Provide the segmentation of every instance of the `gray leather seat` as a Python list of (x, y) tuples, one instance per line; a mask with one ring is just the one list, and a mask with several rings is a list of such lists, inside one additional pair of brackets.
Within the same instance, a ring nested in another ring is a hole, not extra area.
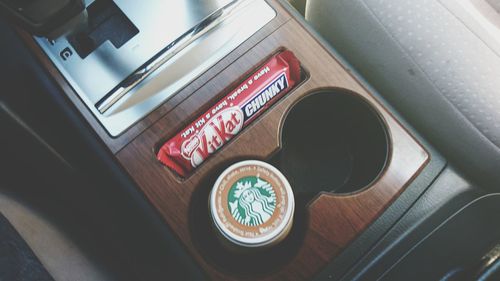
[(415, 127), (456, 165), (475, 179), (489, 186), (500, 184), (500, 0), (308, 0), (306, 7), (306, 18), (332, 45), (373, 86)]

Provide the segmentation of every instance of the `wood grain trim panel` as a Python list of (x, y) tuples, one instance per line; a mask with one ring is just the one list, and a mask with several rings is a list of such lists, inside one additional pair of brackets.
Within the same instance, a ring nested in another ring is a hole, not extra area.
[[(371, 223), (376, 219), (428, 162), (428, 154), (416, 140), (376, 101), (374, 97), (351, 76), (300, 24), (293, 20), (288, 22), (219, 74), (217, 78), (207, 83), (188, 99), (162, 118), (117, 155), (119, 160), (133, 177), (149, 199), (175, 231), (192, 255), (214, 280), (250, 279), (269, 280), (279, 279), (288, 280), (302, 280), (310, 278), (320, 270), (337, 255)], [(239, 275), (213, 263), (203, 255), (195, 245), (196, 241), (190, 228), (190, 207), (193, 203), (193, 194), (203, 186), (205, 180), (221, 166), (236, 159), (266, 159), (279, 149), (281, 122), (287, 111), (296, 100), (316, 90), (331, 87), (345, 89), (358, 93), (371, 103), (377, 110), (385, 121), (390, 134), (391, 146), (390, 159), (384, 172), (376, 183), (359, 193), (348, 195), (322, 194), (309, 204), (307, 218), (307, 228), (303, 242), (294, 256), (274, 272), (258, 276)], [(207, 160), (194, 174), (184, 181), (179, 180), (173, 173), (155, 161), (151, 148), (160, 140), (177, 132), (187, 120), (193, 120), (200, 105), (211, 101), (207, 96), (222, 92), (234, 81), (244, 74), (242, 70), (258, 64), (260, 60), (281, 47), (288, 48), (296, 54), (310, 74), (310, 78), (283, 99), (256, 122), (250, 126), (214, 156)]]

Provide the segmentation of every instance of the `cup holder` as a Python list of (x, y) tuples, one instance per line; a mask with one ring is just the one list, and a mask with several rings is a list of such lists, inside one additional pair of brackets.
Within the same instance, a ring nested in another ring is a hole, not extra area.
[(208, 210), (207, 198), (214, 183), (223, 170), (235, 162), (249, 159), (235, 159), (218, 167), (199, 186), (192, 198), (190, 212), (190, 230), (193, 236), (193, 242), (201, 254), (208, 262), (227, 273), (238, 277), (243, 276), (254, 278), (266, 275), (287, 264), (296, 254), (303, 243), (308, 227), (308, 215), (307, 208), (309, 201), (320, 192), (349, 193), (359, 191), (373, 182), (384, 169), (389, 150), (388, 139), (383, 121), (372, 107), (359, 96), (345, 90), (325, 90), (308, 95), (294, 105), (285, 118), (281, 132), (281, 150), (269, 159), (263, 159), (281, 170), (290, 182), (295, 196), (295, 210), (293, 226), (287, 238), (278, 245), (253, 252), (239, 253), (227, 248), (220, 240), (211, 222)]
[(306, 202), (302, 200), (300, 196), (295, 198), (296, 207), (292, 229), (286, 238), (277, 245), (272, 247), (246, 251), (241, 252), (227, 247), (221, 240), (213, 224), (209, 212), (208, 199), (211, 190), (217, 178), (225, 169), (234, 163), (249, 159), (235, 159), (214, 170), (214, 172), (202, 182), (194, 193), (190, 205), (190, 230), (192, 234), (194, 244), (199, 252), (212, 265), (237, 278), (244, 276), (249, 280), (264, 276), (282, 267), (294, 257), (295, 257), (299, 247), (303, 242), (304, 236), (307, 229), (306, 217), (303, 208)]
[(321, 191), (346, 194), (359, 191), (374, 181), (383, 170), (388, 157), (389, 143), (384, 124), (377, 112), (361, 97), (346, 90), (332, 89), (314, 93), (307, 96), (294, 105), (285, 119), (282, 130), (282, 148), (280, 152), (273, 160), (289, 180), (295, 192), (309, 194), (313, 197)]

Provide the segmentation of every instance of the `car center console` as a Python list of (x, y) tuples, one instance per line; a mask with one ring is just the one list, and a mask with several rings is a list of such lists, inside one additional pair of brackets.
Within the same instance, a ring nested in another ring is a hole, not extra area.
[[(94, 78), (92, 68), (85, 70), (87, 59), (104, 72), (109, 72), (105, 54), (113, 49), (109, 42), (83, 57), (66, 42), (46, 42), (21, 34), (34, 52), (101, 140), (183, 244), (186, 250), (212, 280), (306, 280), (316, 275), (338, 256), (388, 208), (429, 163), (431, 157), (428, 151), (350, 70), (300, 22), (284, 3), (277, 0), (267, 0), (253, 7), (255, 13), (264, 9), (265, 14), (255, 30), (242, 30), (247, 35), (229, 42), (230, 47), (218, 45), (211, 50), (204, 40), (223, 40), (215, 32), (191, 39), (195, 46), (170, 54), (171, 48), (158, 47), (154, 50), (146, 50), (160, 55), (141, 53), (144, 58), (127, 64), (112, 76), (114, 83), (107, 80), (101, 84), (103, 76)], [(246, 253), (231, 251), (220, 242), (211, 225), (207, 203), (210, 191), (218, 175), (233, 162), (248, 159), (262, 160), (278, 168), (289, 180), (295, 195), (295, 218), (290, 234), (277, 246), (261, 251)], [(226, 95), (271, 56), (283, 50), (292, 51), (301, 63), (302, 73), (301, 81), (282, 98), (192, 172), (183, 178), (160, 163), (156, 157), (159, 147)], [(139, 80), (126, 84), (131, 74), (145, 66), (154, 66), (162, 56), (164, 61)], [(183, 69), (184, 56), (193, 59), (198, 52), (197, 61), (188, 60), (194, 65), (199, 63), (203, 67)], [(143, 34), (141, 24), (147, 25), (147, 21), (135, 22), (131, 18), (141, 36), (156, 36)], [(134, 84), (126, 93), (116, 95), (116, 89)], [(124, 49), (119, 56), (133, 56), (133, 50)], [(122, 48), (141, 48), (126, 43)], [(206, 18), (204, 13), (196, 22)], [(180, 39), (186, 33), (179, 32)], [(67, 48), (66, 53), (58, 55)]]

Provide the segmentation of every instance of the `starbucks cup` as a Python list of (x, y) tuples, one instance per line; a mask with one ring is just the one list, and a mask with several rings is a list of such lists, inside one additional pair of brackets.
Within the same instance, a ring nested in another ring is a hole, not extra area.
[(292, 226), (295, 205), (293, 192), (285, 176), (277, 169), (271, 165), (261, 161), (249, 160), (237, 163), (229, 167), (220, 175), (215, 183), (210, 195), (209, 206), (213, 223), (220, 237), (226, 244), (240, 248), (254, 248), (275, 246), (288, 235)]

